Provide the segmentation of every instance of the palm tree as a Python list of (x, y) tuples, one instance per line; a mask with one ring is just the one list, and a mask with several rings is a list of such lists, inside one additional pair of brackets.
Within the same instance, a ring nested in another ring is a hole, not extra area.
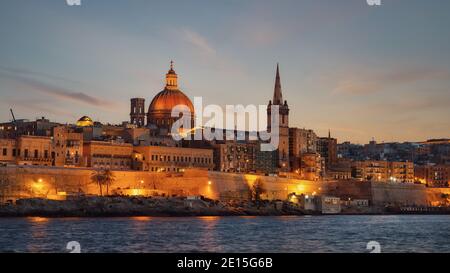
[(111, 170), (108, 169), (103, 172), (103, 178), (104, 178), (103, 182), (106, 186), (106, 190), (108, 196), (109, 194), (109, 188), (114, 182), (116, 178), (115, 177), (115, 176)]
[(102, 186), (104, 182), (104, 175), (101, 170), (97, 170), (93, 172), (91, 176), (91, 181), (96, 184), (98, 185), (101, 197), (102, 196), (103, 196)]

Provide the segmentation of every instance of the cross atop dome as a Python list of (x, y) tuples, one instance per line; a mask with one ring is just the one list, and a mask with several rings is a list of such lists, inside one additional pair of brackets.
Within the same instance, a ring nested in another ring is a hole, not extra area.
[(172, 59), (170, 62), (170, 70), (169, 68), (168, 74), (176, 74), (174, 70), (174, 62)]

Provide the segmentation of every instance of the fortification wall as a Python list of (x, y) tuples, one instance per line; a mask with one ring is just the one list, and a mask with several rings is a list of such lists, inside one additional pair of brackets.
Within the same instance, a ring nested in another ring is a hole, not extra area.
[(310, 181), (285, 178), (281, 177), (261, 176), (249, 174), (238, 174), (215, 172), (208, 172), (208, 179), (211, 183), (211, 191), (215, 199), (225, 199), (248, 198), (249, 190), (256, 180), (260, 180), (265, 188), (266, 192), (263, 197), (267, 199), (286, 199), (290, 193), (303, 194), (323, 193), (327, 191), (327, 184), (323, 182)]
[(397, 183), (375, 182), (371, 182), (372, 197), (372, 201), (374, 205), (382, 205), (386, 204), (399, 205), (414, 205), (425, 206), (430, 204), (430, 200), (428, 198), (428, 190), (425, 185), (419, 184), (401, 184)]
[[(450, 194), (450, 189), (430, 189), (422, 185), (348, 181), (330, 182), (321, 182), (291, 179), (287, 178), (216, 172), (212, 172), (201, 170), (190, 169), (181, 175), (168, 175), (164, 173), (157, 173), (130, 171), (113, 171), (116, 179), (109, 189), (109, 193), (130, 193), (139, 194), (153, 192), (169, 195), (202, 195), (209, 198), (222, 200), (239, 199), (247, 199), (249, 195), (249, 190), (257, 179), (261, 181), (266, 191), (263, 198), (285, 200), (290, 193), (303, 194), (319, 194), (355, 199), (368, 199), (375, 205), (395, 204), (408, 205), (428, 205), (436, 201), (442, 201), (442, 193)], [(20, 198), (55, 196), (58, 192), (74, 193), (81, 192), (87, 194), (100, 194), (100, 187), (91, 181), (92, 169), (25, 166), (18, 166), (0, 167), (0, 195), (3, 201), (10, 199), (14, 200)], [(107, 190), (103, 188), (103, 194)]]
[[(157, 173), (130, 171), (114, 171), (115, 181), (109, 188), (109, 193), (119, 193), (129, 189), (137, 189), (135, 192), (153, 190), (170, 195), (201, 195), (214, 199), (225, 199), (248, 198), (250, 186), (259, 178), (266, 189), (265, 198), (272, 199), (286, 199), (289, 193), (303, 194), (321, 193), (326, 191), (326, 184), (322, 182), (317, 182), (265, 176), (234, 174), (191, 169), (180, 175), (170, 175), (163, 173)], [(33, 197), (42, 197), (60, 192), (73, 193), (81, 192), (87, 194), (100, 194), (100, 188), (90, 180), (94, 170), (88, 169), (27, 166), (28, 167), (3, 167), (0, 171), (0, 177), (6, 177), (9, 182), (0, 186), (0, 194), (10, 199)], [(102, 190), (106, 194), (104, 186)]]

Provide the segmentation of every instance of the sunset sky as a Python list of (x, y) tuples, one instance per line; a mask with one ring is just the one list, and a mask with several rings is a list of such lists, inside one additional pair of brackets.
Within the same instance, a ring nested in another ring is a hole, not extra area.
[(84, 114), (102, 122), (119, 123), (129, 119), (129, 98), (144, 97), (148, 103), (164, 86), (164, 77), (173, 58), (181, 89), (190, 97), (202, 96), (205, 104), (267, 104), (273, 93), (276, 63), (280, 63), (283, 95), (290, 105), (290, 126), (314, 129), (322, 137), (330, 130), (339, 142), (348, 141), (366, 143), (374, 137), (377, 141), (417, 141), (450, 136), (450, 0), (382, 0), (383, 6), (369, 7), (364, 0), (232, 0), (214, 1), (82, 0), (82, 7), (68, 7), (65, 0), (2, 0), (0, 4), (0, 121), (10, 121), (9, 108), (13, 108), (17, 118), (33, 119), (43, 116), (59, 122), (74, 122)]

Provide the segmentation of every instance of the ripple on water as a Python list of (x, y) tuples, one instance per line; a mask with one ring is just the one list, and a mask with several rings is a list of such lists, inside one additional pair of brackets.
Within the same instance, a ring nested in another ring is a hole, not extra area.
[(398, 216), (326, 216), (260, 217), (176, 217), (172, 218), (158, 217), (90, 218), (0, 218), (0, 252), (65, 252), (68, 241), (79, 241), (82, 252), (367, 252), (366, 245), (369, 241), (379, 241), (384, 252), (450, 252), (450, 216), (428, 216), (400, 215)]

